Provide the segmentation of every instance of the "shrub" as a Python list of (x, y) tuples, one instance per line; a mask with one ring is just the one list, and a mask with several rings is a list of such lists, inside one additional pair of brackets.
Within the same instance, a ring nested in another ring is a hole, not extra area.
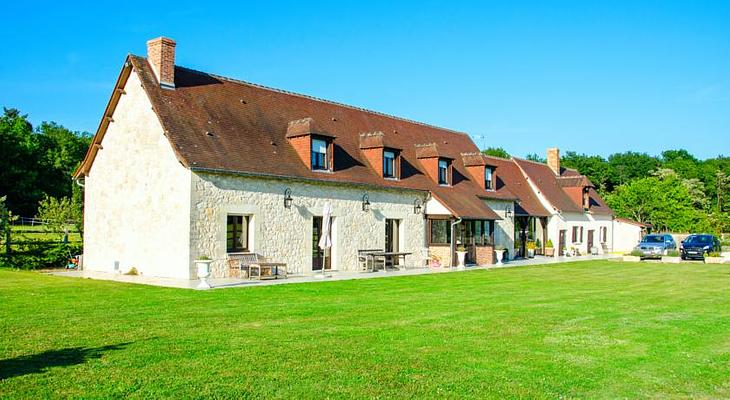
[(721, 253), (716, 251), (714, 252), (712, 252), (708, 253), (708, 256), (711, 257), (722, 257)]
[(546, 248), (554, 248), (554, 247), (553, 243), (551, 239), (548, 239), (546, 243)]
[(81, 253), (82, 249), (81, 244), (58, 243), (38, 242), (28, 241), (13, 246), (13, 252), (3, 258), (0, 262), (1, 266), (28, 270), (39, 269), (62, 268), (67, 266), (70, 259), (76, 255)]
[(542, 248), (540, 239), (538, 239), (540, 238), (536, 239), (535, 243), (535, 247), (538, 248)]
[(637, 249), (633, 249), (628, 255), (632, 256), (643, 257), (643, 253), (639, 250)]
[(534, 250), (536, 249), (536, 245), (535, 242), (531, 241), (528, 241), (526, 244), (526, 248), (529, 250)]
[(123, 274), (126, 275), (135, 276), (139, 275), (138, 270), (137, 271), (136, 267), (131, 267), (130, 270)]

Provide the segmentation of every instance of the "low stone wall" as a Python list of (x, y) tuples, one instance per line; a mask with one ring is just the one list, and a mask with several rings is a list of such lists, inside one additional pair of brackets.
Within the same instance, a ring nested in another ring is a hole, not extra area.
[(441, 266), (452, 266), (451, 254), (449, 246), (429, 246), (428, 250), (429, 252), (429, 257), (438, 257), (441, 263)]

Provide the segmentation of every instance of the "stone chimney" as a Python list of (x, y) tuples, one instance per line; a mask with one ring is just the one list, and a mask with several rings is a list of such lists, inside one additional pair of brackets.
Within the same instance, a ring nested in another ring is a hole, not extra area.
[(147, 41), (147, 45), (148, 61), (152, 68), (159, 83), (162, 88), (173, 89), (175, 88), (174, 72), (175, 68), (175, 50), (176, 42), (170, 38), (162, 37)]
[(547, 148), (547, 165), (552, 169), (554, 173), (558, 176), (560, 175), (560, 155), (559, 148)]

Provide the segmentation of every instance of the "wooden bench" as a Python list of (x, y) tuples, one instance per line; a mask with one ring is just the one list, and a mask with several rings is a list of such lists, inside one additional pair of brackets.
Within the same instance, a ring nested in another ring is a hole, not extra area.
[(227, 262), (229, 267), (229, 275), (232, 277), (252, 279), (252, 278), (263, 279), (278, 279), (279, 277), (288, 278), (287, 263), (267, 262), (264, 256), (254, 253), (229, 253)]

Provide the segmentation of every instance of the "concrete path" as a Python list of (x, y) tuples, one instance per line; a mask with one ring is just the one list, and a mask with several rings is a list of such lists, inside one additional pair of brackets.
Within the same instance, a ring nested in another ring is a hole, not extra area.
[[(291, 276), (287, 279), (265, 280), (253, 280), (226, 278), (214, 278), (208, 280), (213, 289), (217, 289), (237, 287), (250, 287), (315, 282), (380, 278), (429, 274), (436, 273), (459, 272), (483, 269), (509, 268), (526, 266), (552, 264), (579, 261), (613, 259), (619, 259), (617, 255), (601, 255), (597, 256), (559, 257), (550, 257), (536, 256), (532, 259), (524, 259), (512, 260), (501, 265), (475, 266), (469, 266), (461, 271), (456, 268), (411, 268), (404, 270), (395, 270), (371, 272), (352, 272), (338, 271), (328, 272), (325, 277), (318, 273), (307, 275)], [(199, 281), (141, 276), (132, 276), (120, 274), (86, 271), (53, 271), (48, 274), (59, 276), (95, 279), (167, 287), (193, 289), (198, 285)]]

